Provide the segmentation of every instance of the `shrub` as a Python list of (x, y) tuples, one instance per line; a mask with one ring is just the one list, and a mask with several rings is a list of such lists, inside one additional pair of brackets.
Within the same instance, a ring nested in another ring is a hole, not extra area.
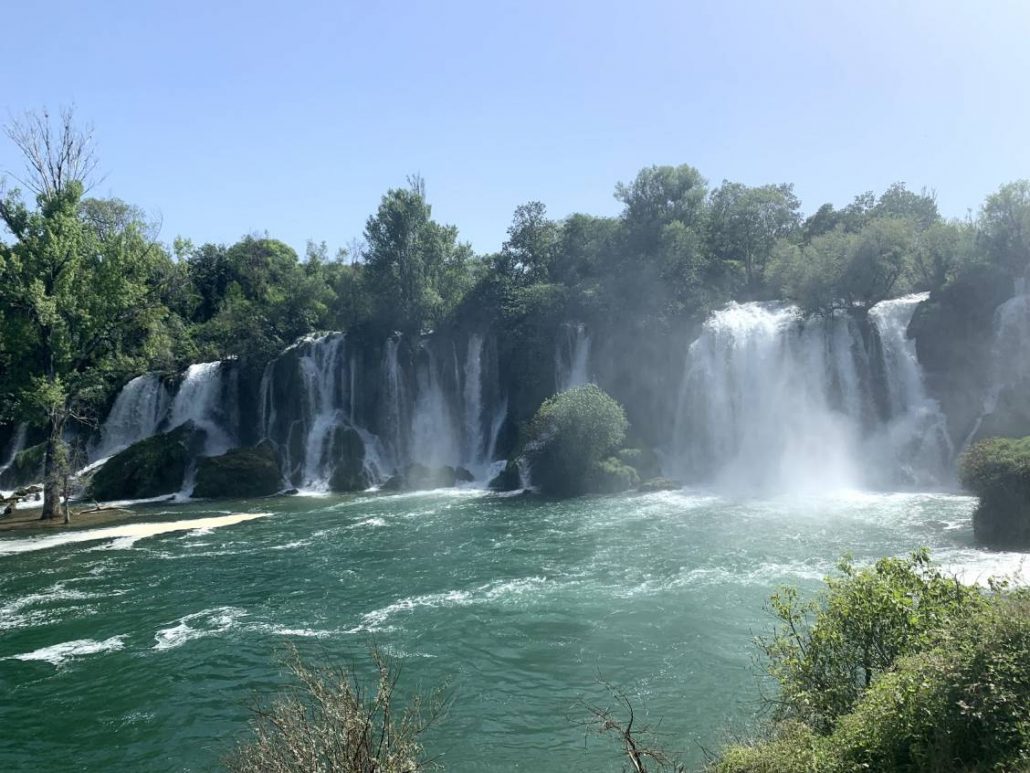
[(837, 770), (1026, 770), (1030, 761), (1030, 600), (1022, 594), (995, 602), (967, 620), (934, 647), (902, 659), (895, 670), (877, 681), (851, 714), (843, 718), (829, 745), (838, 761)]
[(772, 596), (771, 607), (779, 622), (771, 637), (760, 641), (770, 673), (780, 684), (776, 715), (778, 719), (798, 719), (822, 734), (831, 730), (839, 717), (852, 709), (877, 676), (892, 668), (900, 657), (927, 647), (946, 626), (984, 605), (983, 595), (976, 589), (964, 586), (956, 579), (945, 576), (932, 564), (926, 551), (915, 552), (909, 559), (886, 558), (865, 569), (856, 569), (847, 558), (838, 565), (843, 577), (826, 579), (827, 591), (822, 597), (802, 603), (795, 589), (787, 588)]
[(575, 388), (551, 397), (543, 403), (529, 425), (522, 453), (529, 463), (531, 480), (543, 493), (559, 496), (570, 496), (589, 492), (597, 479), (593, 474), (601, 462), (619, 447), (625, 438), (628, 423), (621, 405), (594, 384)]
[(964, 486), (979, 497), (979, 504), (973, 516), (974, 531), (978, 540), (988, 545), (1022, 547), (1030, 544), (1030, 436), (1020, 439), (994, 438), (977, 442), (963, 455), (960, 466), (961, 479)]
[(368, 690), (351, 669), (313, 668), (304, 663), (295, 649), (289, 652), (285, 663), (294, 682), (270, 705), (256, 707), (251, 725), (253, 739), (239, 744), (222, 762), (229, 771), (245, 773), (416, 773), (433, 767), (421, 744), (421, 736), (442, 713), (445, 704), (440, 693), (435, 691), (426, 698), (415, 695), (401, 711), (395, 705), (397, 673), (378, 650), (373, 649), (371, 655), (377, 674), (375, 690)]

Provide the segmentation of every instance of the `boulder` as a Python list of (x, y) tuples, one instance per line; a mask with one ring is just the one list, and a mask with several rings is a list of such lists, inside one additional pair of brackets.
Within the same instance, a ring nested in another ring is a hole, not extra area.
[(617, 493), (636, 488), (640, 483), (640, 478), (636, 470), (613, 456), (593, 464), (588, 475), (588, 489), (590, 493)]
[(521, 488), (521, 477), (517, 461), (515, 460), (509, 460), (504, 469), (499, 473), (489, 482), (488, 486), (491, 490), (498, 491), (514, 491)]
[(198, 461), (196, 479), (193, 496), (205, 498), (242, 498), (266, 496), (277, 493), (282, 487), (282, 479), (274, 449), (267, 443), (262, 443), (255, 447), (233, 449), (220, 456), (202, 458)]
[(110, 458), (93, 476), (89, 486), (89, 496), (100, 501), (149, 498), (178, 492), (182, 487), (188, 466), (203, 448), (205, 433), (191, 422), (187, 422), (167, 432), (156, 435), (138, 442)]
[(656, 492), (678, 490), (682, 488), (682, 484), (667, 478), (659, 477), (654, 477), (642, 482), (639, 486), (637, 490), (643, 493), (652, 493)]
[(330, 490), (337, 492), (347, 492), (360, 491), (368, 488), (371, 482), (365, 469), (365, 445), (359, 433), (353, 428), (339, 427), (333, 432), (332, 443), (332, 470), (329, 481)]

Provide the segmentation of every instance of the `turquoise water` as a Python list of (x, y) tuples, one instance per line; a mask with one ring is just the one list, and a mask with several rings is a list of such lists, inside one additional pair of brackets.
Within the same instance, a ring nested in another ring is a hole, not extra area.
[(860, 562), (926, 545), (948, 566), (971, 580), (1020, 569), (1023, 555), (975, 550), (969, 523), (972, 499), (942, 494), (850, 494), (818, 499), (732, 502), (700, 491), (544, 502), (451, 490), (413, 495), (347, 498), (306, 497), (230, 503), (200, 503), (146, 511), (145, 521), (191, 520), (233, 513), (270, 513), (265, 517), (205, 529), (182, 523), (181, 530), (147, 536), (91, 532), (0, 539), (0, 770), (210, 770), (245, 730), (249, 703), (281, 682), (276, 656), (290, 640), (311, 658), (360, 663), (373, 637), (403, 667), (402, 686), (450, 684), (454, 705), (426, 743), (451, 771), (621, 770), (616, 747), (576, 725), (586, 714), (579, 701), (605, 702), (597, 674), (623, 688), (642, 715), (660, 723), (664, 744), (694, 762), (733, 733), (744, 732), (760, 707), (751, 636), (770, 627), (763, 601), (778, 585), (793, 582), (813, 591), (841, 554), (851, 551)]

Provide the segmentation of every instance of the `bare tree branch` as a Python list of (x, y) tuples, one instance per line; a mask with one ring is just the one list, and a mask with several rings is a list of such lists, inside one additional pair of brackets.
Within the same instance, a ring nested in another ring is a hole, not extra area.
[(91, 126), (79, 126), (74, 122), (74, 108), (63, 108), (55, 122), (46, 108), (37, 112), (29, 112), (20, 118), (11, 120), (4, 128), (6, 134), (24, 156), (27, 168), (24, 177), (11, 173), (12, 177), (38, 196), (50, 198), (63, 190), (73, 181), (81, 183), (84, 190), (88, 190), (97, 182), (94, 177), (98, 163), (94, 150), (93, 130)]

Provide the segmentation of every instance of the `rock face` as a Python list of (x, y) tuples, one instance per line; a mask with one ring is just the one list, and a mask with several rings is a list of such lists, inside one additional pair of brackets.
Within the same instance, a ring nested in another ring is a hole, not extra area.
[(335, 428), (331, 446), (333, 457), (332, 472), (329, 479), (329, 488), (335, 492), (350, 492), (364, 490), (372, 484), (365, 466), (365, 445), (360, 435), (355, 429), (341, 426)]
[(923, 369), (927, 390), (940, 404), (946, 417), (952, 444), (957, 448), (973, 433), (984, 406), (984, 397), (991, 388), (995, 312), (1001, 304), (1013, 295), (1013, 280), (995, 269), (985, 266), (965, 273), (932, 294), (929, 299), (917, 307), (907, 330), (914, 340), (919, 361)]
[(275, 452), (269, 444), (263, 443), (255, 447), (234, 449), (220, 456), (202, 458), (198, 461), (196, 482), (192, 496), (204, 498), (244, 498), (273, 495), (282, 489), (282, 480)]
[(963, 457), (961, 467), (962, 484), (980, 499), (973, 517), (974, 532), (978, 542), (991, 547), (1004, 548), (1030, 548), (1030, 436), (1019, 439), (995, 438), (975, 443)]
[(93, 476), (89, 489), (89, 496), (102, 501), (149, 498), (178, 492), (182, 487), (191, 460), (202, 451), (206, 434), (190, 421), (168, 432), (159, 434), (138, 442), (109, 459)]
[(407, 466), (401, 473), (390, 478), (382, 486), (383, 490), (391, 491), (402, 490), (422, 490), (453, 487), (461, 482), (471, 482), (475, 477), (465, 468), (448, 466), (432, 467), (416, 463)]

